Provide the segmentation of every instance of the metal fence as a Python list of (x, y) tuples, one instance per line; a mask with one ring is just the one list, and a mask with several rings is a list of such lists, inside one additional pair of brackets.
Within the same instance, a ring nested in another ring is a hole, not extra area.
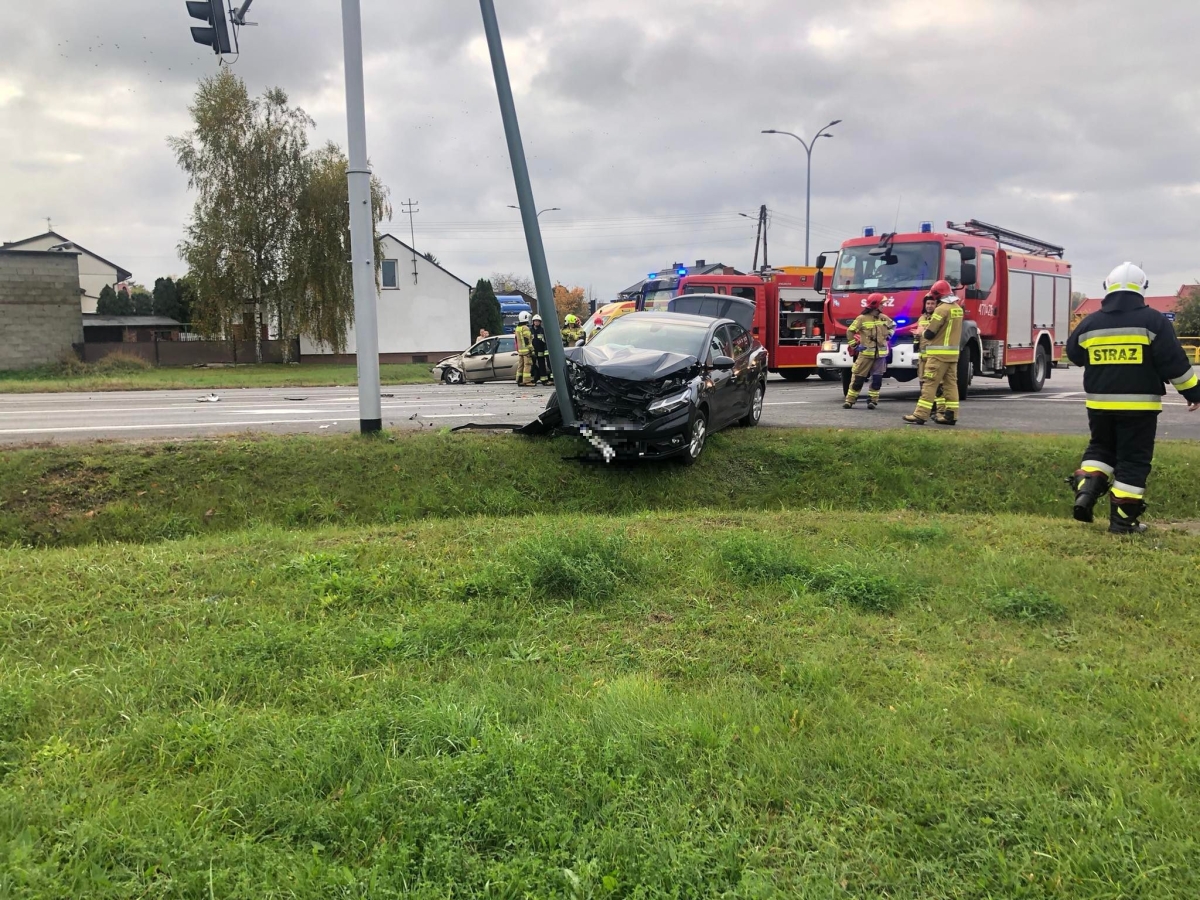
[[(211, 364), (247, 364), (256, 362), (255, 342), (251, 340), (189, 340), (176, 341), (109, 342), (81, 344), (84, 362), (96, 362), (114, 353), (139, 357), (156, 366), (183, 367)], [(261, 342), (263, 362), (280, 363), (285, 362), (285, 351), (290, 350), (286, 355), (291, 362), (300, 362), (300, 350), (299, 339), (288, 341), (269, 340)]]

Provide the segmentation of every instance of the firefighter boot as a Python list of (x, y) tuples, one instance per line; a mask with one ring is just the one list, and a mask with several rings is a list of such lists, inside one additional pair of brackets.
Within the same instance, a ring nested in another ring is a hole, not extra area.
[(1078, 470), (1070, 481), (1075, 491), (1073, 515), (1076, 520), (1081, 522), (1090, 523), (1094, 521), (1093, 509), (1099, 499), (1108, 492), (1110, 485), (1108, 477), (1103, 472)]
[(942, 413), (936, 416), (933, 421), (939, 425), (952, 426), (956, 426), (957, 422), (957, 416), (955, 411), (947, 409)]
[(1141, 500), (1134, 500), (1110, 498), (1110, 523), (1109, 532), (1115, 534), (1143, 534), (1149, 527), (1139, 522), (1138, 518), (1146, 511), (1146, 503)]
[(903, 421), (908, 424), (924, 426), (927, 420), (921, 418), (913, 414), (903, 416)]

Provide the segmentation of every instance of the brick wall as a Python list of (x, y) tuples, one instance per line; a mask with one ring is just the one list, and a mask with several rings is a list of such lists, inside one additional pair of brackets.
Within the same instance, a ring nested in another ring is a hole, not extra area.
[(22, 369), (55, 362), (75, 354), (74, 345), (83, 341), (78, 260), (77, 255), (58, 252), (0, 250), (0, 370)]

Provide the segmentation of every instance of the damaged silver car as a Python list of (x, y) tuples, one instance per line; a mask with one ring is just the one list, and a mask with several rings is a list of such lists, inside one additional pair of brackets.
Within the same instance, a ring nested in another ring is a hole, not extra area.
[(667, 312), (641, 312), (619, 318), (608, 325), (587, 345), (566, 350), (568, 386), (581, 432), (606, 459), (678, 457), (687, 465), (700, 458), (709, 435), (735, 423), (753, 427), (761, 417), (766, 388), (767, 352), (743, 325), (731, 319)]

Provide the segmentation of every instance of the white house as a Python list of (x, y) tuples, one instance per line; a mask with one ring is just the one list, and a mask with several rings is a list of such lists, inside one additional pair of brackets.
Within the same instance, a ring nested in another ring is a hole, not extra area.
[[(379, 350), (382, 363), (431, 362), (460, 351), (471, 343), (469, 302), (471, 286), (390, 234), (381, 237), (384, 252), (377, 303)], [(332, 348), (301, 338), (301, 357), (304, 362), (346, 361), (357, 352), (353, 328), (348, 333), (345, 355), (335, 354)]]
[(100, 291), (107, 285), (112, 287), (131, 278), (131, 272), (101, 257), (55, 232), (50, 231), (24, 240), (3, 243), (3, 249), (15, 250), (68, 251), (79, 254), (79, 280), (81, 292), (81, 312), (85, 314), (96, 313)]

